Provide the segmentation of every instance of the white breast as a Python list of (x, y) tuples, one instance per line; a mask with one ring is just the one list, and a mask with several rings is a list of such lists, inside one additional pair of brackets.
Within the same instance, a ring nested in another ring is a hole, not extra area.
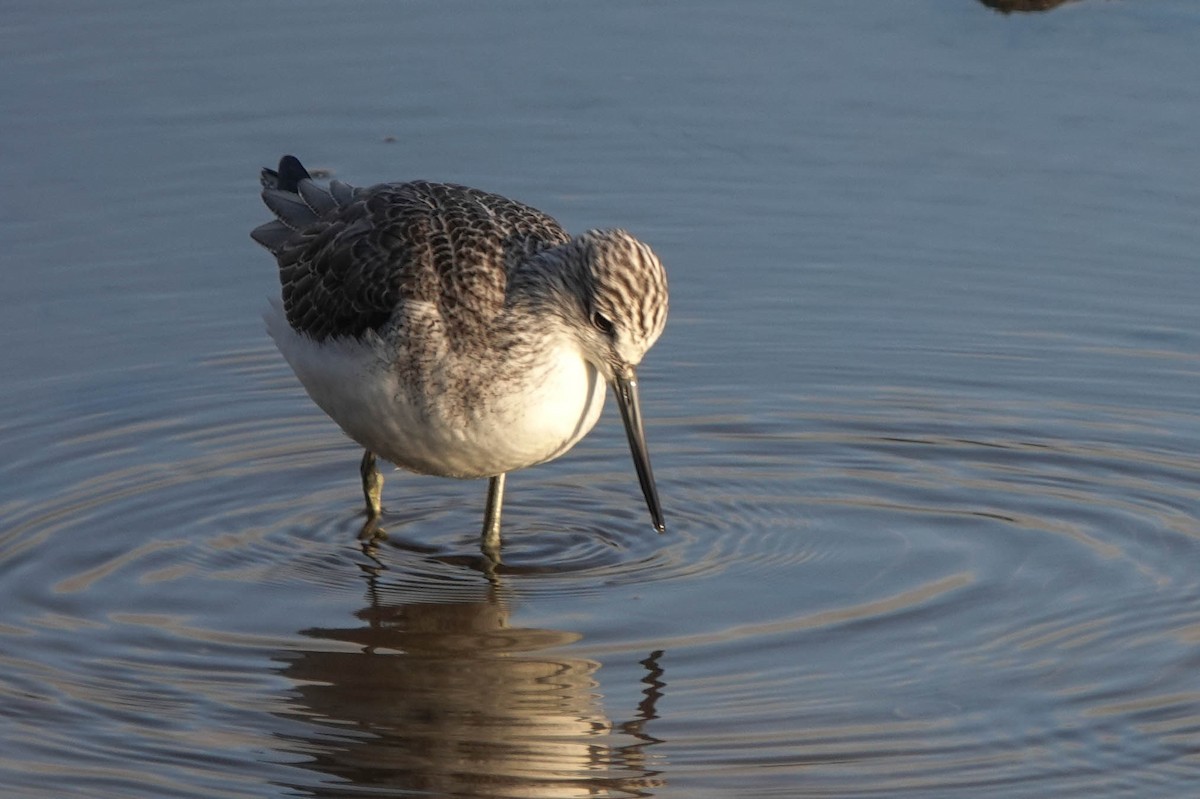
[[(332, 339), (319, 343), (292, 330), (280, 304), (275, 300), (264, 316), (271, 336), (313, 400), (358, 444), (403, 468), (420, 473), (468, 478), (491, 476), (548, 461), (565, 453), (589, 432), (601, 414), (606, 390), (603, 380), (578, 351), (566, 344), (545, 352), (520, 380), (507, 381), (483, 407), (467, 407), (450, 396), (416, 396), (400, 383), (393, 354), (381, 337), (369, 333), (360, 340)], [(436, 367), (456, 372), (472, 366), (448, 359)], [(427, 383), (440, 384), (435, 372)]]

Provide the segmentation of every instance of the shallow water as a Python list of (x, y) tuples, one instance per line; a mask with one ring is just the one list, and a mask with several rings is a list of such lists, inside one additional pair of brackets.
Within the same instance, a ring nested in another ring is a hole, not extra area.
[[(659, 796), (1163, 797), (1189, 795), (1200, 776), (1200, 339), (1196, 239), (1200, 11), (1190, 2), (1074, 2), (1044, 14), (1002, 15), (967, 0), (897, 4), (359, 5), (207, 4), (177, 8), (127, 1), (65, 15), (18, 3), (0, 27), (4, 275), (0, 317), (0, 794), (17, 797)], [(486, 484), (389, 474), (385, 488), (387, 543), (371, 554), (359, 549), (358, 452), (306, 398), (263, 332), (259, 314), (274, 286), (271, 261), (246, 235), (262, 219), (255, 171), (288, 150), (352, 183), (413, 177), (459, 181), (515, 196), (557, 215), (569, 229), (624, 225), (656, 247), (673, 280), (669, 328), (640, 371), (645, 415), (669, 532), (652, 532), (614, 409), (572, 454), (509, 479), (504, 567), (489, 576), (476, 549)]]

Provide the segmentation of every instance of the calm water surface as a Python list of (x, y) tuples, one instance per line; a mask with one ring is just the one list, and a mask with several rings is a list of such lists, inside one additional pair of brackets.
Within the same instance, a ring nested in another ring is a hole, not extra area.
[[(1200, 280), (1197, 269), (1200, 7), (1190, 0), (1070, 3), (1047, 13), (1002, 15), (969, 0), (892, 3), (429, 4), (121, 3), (71, 10), (10, 2), (0, 32), (2, 290), (0, 308), (0, 795), (15, 797), (481, 796), (494, 797), (1180, 797), (1200, 784)], [(262, 219), (256, 170), (285, 151), (354, 183), (418, 177), (464, 182), (517, 197), (557, 215), (569, 229), (624, 225), (657, 248), (672, 276), (672, 320), (641, 372), (648, 432), (669, 526), (652, 533), (614, 411), (566, 458), (510, 477), (505, 568), (489, 581), (475, 549), (486, 484), (392, 474), (384, 491), (390, 540), (370, 558), (358, 548), (358, 451), (306, 398), (263, 332), (259, 314), (276, 287), (272, 261), (247, 236)]]

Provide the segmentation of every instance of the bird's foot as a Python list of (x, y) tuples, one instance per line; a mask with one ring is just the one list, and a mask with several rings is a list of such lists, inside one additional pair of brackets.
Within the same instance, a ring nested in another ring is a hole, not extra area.
[(387, 539), (387, 533), (380, 525), (380, 515), (376, 514), (368, 514), (368, 518), (364, 523), (358, 535), (358, 540), (363, 544), (364, 548), (371, 547)]

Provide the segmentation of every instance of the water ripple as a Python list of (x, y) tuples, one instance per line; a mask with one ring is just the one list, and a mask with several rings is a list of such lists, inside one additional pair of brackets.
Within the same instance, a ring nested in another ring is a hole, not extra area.
[[(86, 410), (57, 423), (53, 448), (31, 443), (50, 436), (31, 412), (3, 477), (27, 488), (5, 506), (0, 552), (9, 604), (0, 632), (7, 643), (0, 697), (19, 737), (53, 728), (0, 767), (27, 777), (76, 748), (75, 775), (91, 782), (113, 758), (172, 762), (152, 788), (117, 774), (112, 795), (188, 794), (201, 770), (219, 761), (244, 769), (243, 747), (272, 751), (271, 781), (305, 791), (314, 783), (287, 763), (309, 757), (305, 770), (351, 778), (369, 761), (395, 779), (423, 768), (430, 785), (522, 796), (546, 764), (528, 756), (533, 741), (557, 740), (555, 791), (631, 795), (662, 786), (769, 790), (791, 774), (790, 795), (953, 795), (984, 789), (1004, 796), (1041, 783), (1084, 794), (1121, 774), (1132, 794), (1159, 775), (1194, 775), (1200, 699), (1191, 682), (1197, 659), (1200, 460), (1171, 435), (1179, 420), (1097, 405), (971, 404), (911, 392), (854, 398), (797, 397), (791, 407), (748, 415), (714, 406), (690, 415), (663, 405), (646, 409), (669, 527), (665, 536), (651, 530), (617, 425), (604, 426), (567, 459), (511, 478), (503, 565), (490, 570), (477, 549), (484, 485), (389, 473), (385, 490), (385, 543), (361, 549), (357, 451), (282, 378), (275, 356), (255, 351), (217, 360), (167, 390), (161, 380), (137, 387), (173, 411), (150, 419), (129, 405)], [(493, 752), (489, 768), (510, 781), (482, 786), (448, 760), (420, 754), (450, 742)], [(618, 724), (596, 698), (601, 687), (618, 697), (648, 690), (672, 711)], [(248, 385), (250, 417), (228, 418), (225, 391), (205, 385), (205, 370), (231, 370)], [(192, 756), (189, 718), (205, 718), (208, 754)], [(632, 665), (649, 659), (655, 687)], [(47, 493), (44, 477), (69, 474)], [(91, 730), (80, 743), (64, 731)]]

